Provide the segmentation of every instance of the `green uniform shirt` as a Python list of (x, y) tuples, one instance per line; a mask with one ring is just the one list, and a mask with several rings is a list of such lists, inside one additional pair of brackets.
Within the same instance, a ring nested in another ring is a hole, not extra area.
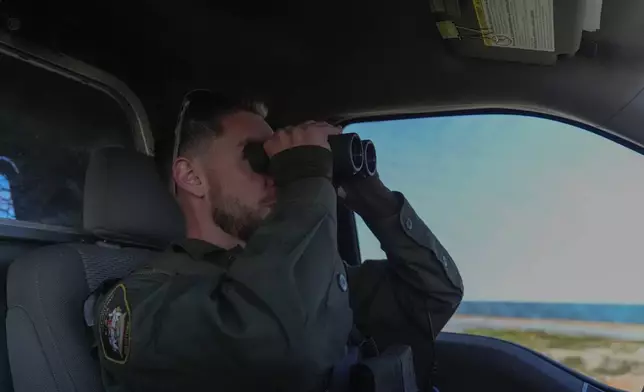
[[(373, 337), (381, 350), (392, 344), (408, 344), (413, 348), (417, 373), (421, 385), (431, 366), (431, 334), (436, 335), (455, 311), (463, 295), (462, 281), (456, 266), (447, 252), (402, 196), (399, 213), (386, 219), (366, 222), (380, 242), (389, 260), (367, 261), (356, 267), (345, 266), (337, 251), (336, 192), (330, 180), (331, 154), (316, 147), (301, 147), (278, 154), (271, 163), (278, 188), (277, 202), (272, 213), (253, 235), (244, 248), (225, 250), (203, 241), (188, 239), (176, 244), (148, 265), (123, 279), (97, 301), (95, 331), (106, 387), (112, 391), (324, 391), (331, 368), (344, 357), (349, 334), (354, 322), (363, 334)], [(297, 171), (278, 170), (296, 165)]]

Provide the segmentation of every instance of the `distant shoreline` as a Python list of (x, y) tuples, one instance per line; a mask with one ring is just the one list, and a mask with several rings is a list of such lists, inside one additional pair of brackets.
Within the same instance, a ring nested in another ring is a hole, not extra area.
[(609, 328), (640, 328), (644, 329), (644, 324), (636, 323), (613, 322), (605, 321), (591, 321), (583, 320), (565, 319), (561, 318), (557, 319), (539, 318), (531, 317), (525, 318), (517, 317), (495, 316), (472, 315), (468, 314), (461, 314), (457, 313), (452, 317), (456, 319), (480, 319), (482, 318), (489, 319), (508, 320), (520, 322), (534, 321), (552, 323), (558, 323), (571, 325), (588, 326), (593, 326)]
[(644, 342), (644, 325), (635, 323), (618, 323), (575, 320), (549, 319), (484, 316), (455, 314), (442, 331), (462, 333), (474, 329), (516, 330), (533, 331), (541, 331), (559, 334), (583, 336), (594, 336), (619, 340), (640, 341)]
[(526, 302), (480, 301), (463, 301), (457, 310), (456, 315), (470, 317), (489, 317), (542, 320), (547, 321), (555, 321), (559, 320), (573, 322), (618, 324), (639, 325), (644, 325), (644, 305), (596, 304), (554, 303)]

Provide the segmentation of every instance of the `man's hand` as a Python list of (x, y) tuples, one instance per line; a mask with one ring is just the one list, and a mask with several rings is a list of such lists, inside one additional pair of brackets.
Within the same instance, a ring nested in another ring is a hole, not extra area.
[(273, 136), (264, 143), (264, 148), (268, 156), (271, 157), (283, 151), (300, 146), (319, 146), (331, 150), (327, 139), (331, 135), (337, 135), (342, 132), (341, 128), (335, 127), (327, 123), (310, 121), (296, 126), (287, 127), (274, 133)]
[(400, 202), (396, 195), (385, 186), (377, 174), (373, 176), (365, 178), (354, 178), (342, 184), (338, 191), (338, 196), (342, 199), (343, 204), (358, 214), (366, 220), (377, 220), (390, 217), (398, 213), (401, 207)]

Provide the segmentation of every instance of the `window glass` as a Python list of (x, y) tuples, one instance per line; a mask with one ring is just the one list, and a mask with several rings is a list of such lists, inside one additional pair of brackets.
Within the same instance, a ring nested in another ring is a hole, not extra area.
[[(642, 227), (644, 220), (644, 156), (602, 137), (570, 125), (546, 119), (519, 115), (467, 115), (351, 124), (344, 130), (374, 141), (378, 152), (378, 169), (383, 180), (391, 189), (400, 190), (452, 255), (462, 274), (465, 287), (465, 299), (444, 331), (492, 336), (527, 346), (609, 385), (631, 391), (640, 391), (644, 382), (644, 288), (642, 284)], [(358, 234), (363, 259), (384, 258), (378, 242), (358, 217)]]
[(11, 219), (78, 228), (82, 226), (82, 208), (85, 171), (91, 151), (104, 146), (120, 146), (134, 148), (134, 141), (126, 116), (115, 101), (102, 92), (88, 86), (16, 59), (0, 55), (0, 149), (0, 219)]
[(0, 218), (9, 219), (15, 219), (15, 211), (13, 206), (13, 202), (12, 198), (10, 185), (8, 177), (4, 174), (0, 174)]

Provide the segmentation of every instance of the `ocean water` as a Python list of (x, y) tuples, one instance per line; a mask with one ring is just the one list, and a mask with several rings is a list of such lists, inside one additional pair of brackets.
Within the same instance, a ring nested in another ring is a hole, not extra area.
[(596, 304), (560, 303), (514, 302), (470, 301), (463, 301), (455, 314), (478, 316), (505, 317), (532, 319), (570, 320), (602, 322), (625, 323), (644, 324), (644, 305)]

